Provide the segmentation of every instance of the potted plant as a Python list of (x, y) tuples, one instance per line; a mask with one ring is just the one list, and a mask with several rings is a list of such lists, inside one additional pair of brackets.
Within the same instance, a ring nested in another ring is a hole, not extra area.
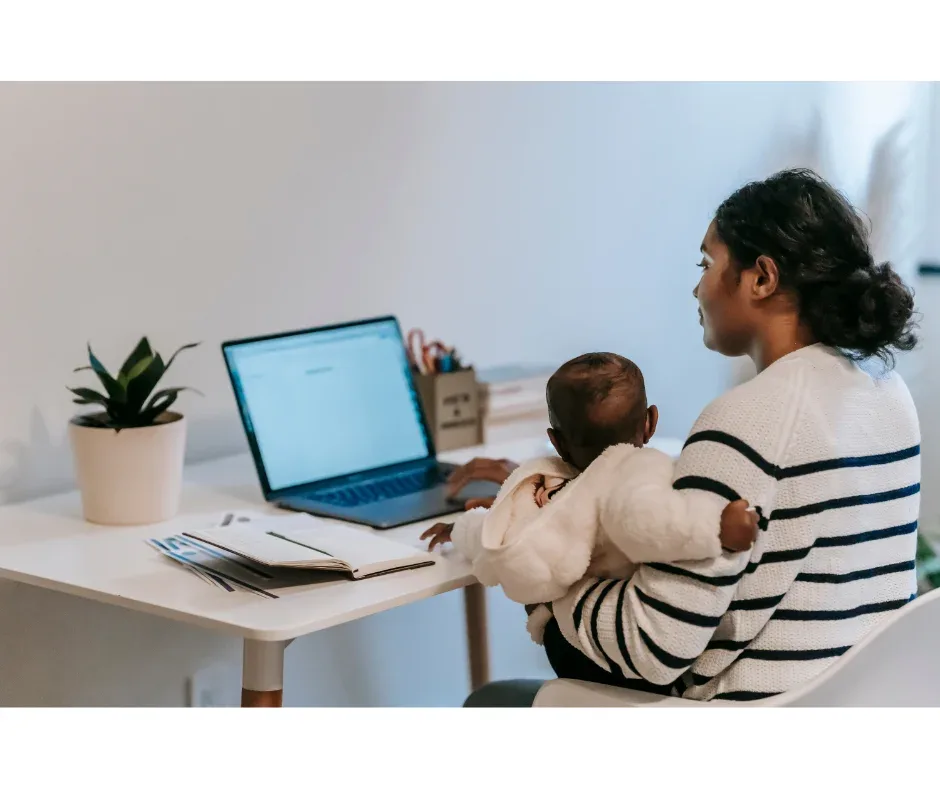
[(159, 353), (154, 353), (145, 336), (127, 358), (116, 376), (112, 376), (88, 346), (89, 364), (74, 371), (94, 371), (105, 392), (83, 387), (70, 388), (77, 404), (99, 406), (98, 410), (75, 417), (68, 426), (85, 519), (98, 524), (139, 524), (159, 522), (172, 518), (178, 510), (181, 488), (185, 445), (186, 425), (182, 415), (170, 410), (184, 386), (154, 390), (179, 353), (199, 345), (195, 343), (181, 346), (165, 364)]

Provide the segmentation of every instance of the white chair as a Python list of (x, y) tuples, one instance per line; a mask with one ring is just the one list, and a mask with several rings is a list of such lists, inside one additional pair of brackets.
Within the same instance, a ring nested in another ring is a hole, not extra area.
[(890, 617), (815, 679), (798, 688), (767, 699), (743, 702), (713, 701), (707, 703), (571, 680), (548, 681), (537, 694), (534, 707), (657, 707), (764, 706), (843, 707), (940, 707), (940, 590), (934, 590), (920, 597)]

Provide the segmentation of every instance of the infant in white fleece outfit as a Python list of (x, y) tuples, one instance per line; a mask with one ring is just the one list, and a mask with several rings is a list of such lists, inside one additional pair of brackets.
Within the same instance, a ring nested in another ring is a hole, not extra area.
[[(452, 539), (456, 549), (472, 562), (476, 576), (484, 585), (500, 585), (509, 598), (533, 607), (527, 628), (537, 643), (551, 614), (548, 603), (564, 595), (570, 586), (584, 577), (628, 578), (639, 563), (708, 559), (723, 551), (749, 549), (756, 536), (758, 518), (745, 501), (725, 502), (716, 497), (706, 510), (691, 511), (686, 498), (673, 490), (673, 460), (666, 454), (645, 446), (655, 431), (658, 415), (656, 406), (648, 406), (642, 373), (631, 361), (615, 354), (591, 353), (567, 362), (548, 380), (547, 393), (551, 426), (548, 434), (559, 456), (535, 459), (516, 469), (505, 482), (490, 509), (474, 509), (460, 517), (454, 525), (436, 525), (422, 536), (431, 539), (431, 547)], [(642, 513), (626, 518), (624, 511)]]

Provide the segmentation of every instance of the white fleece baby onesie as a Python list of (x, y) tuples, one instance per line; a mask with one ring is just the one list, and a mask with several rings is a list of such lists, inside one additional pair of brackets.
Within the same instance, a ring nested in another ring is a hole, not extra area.
[[(719, 524), (723, 504), (700, 503), (698, 511), (689, 511), (688, 499), (672, 489), (674, 460), (658, 450), (623, 444), (608, 448), (582, 475), (555, 456), (529, 461), (509, 475), (490, 510), (475, 509), (458, 518), (451, 535), (456, 549), (471, 562), (477, 578), (485, 585), (500, 585), (509, 598), (524, 604), (548, 603), (563, 596), (583, 576), (627, 578), (638, 563), (707, 559), (721, 554)], [(543, 605), (530, 616), (529, 631), (537, 643), (551, 614)]]

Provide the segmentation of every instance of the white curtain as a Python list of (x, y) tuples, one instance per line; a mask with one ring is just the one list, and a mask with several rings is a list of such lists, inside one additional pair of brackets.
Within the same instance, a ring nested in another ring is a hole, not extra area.
[(850, 200), (868, 215), (872, 223), (872, 246), (876, 261), (890, 260), (907, 281), (914, 280), (917, 260), (923, 252), (928, 211), (926, 203), (931, 91), (930, 83), (902, 82), (868, 83), (827, 83), (820, 98), (821, 132), (819, 159), (821, 173), (846, 193)]
[[(803, 128), (788, 131), (776, 147), (775, 169), (797, 166), (811, 167), (845, 193), (852, 203), (869, 217), (872, 226), (871, 243), (876, 261), (890, 260), (905, 280), (915, 285), (917, 261), (924, 255), (927, 242), (929, 150), (931, 135), (931, 111), (934, 86), (930, 83), (904, 82), (852, 82), (848, 83), (820, 83), (816, 111)], [(914, 392), (925, 385), (920, 353), (899, 361), (899, 367)], [(737, 385), (753, 376), (754, 368), (748, 359), (736, 359), (732, 365), (730, 385)]]

